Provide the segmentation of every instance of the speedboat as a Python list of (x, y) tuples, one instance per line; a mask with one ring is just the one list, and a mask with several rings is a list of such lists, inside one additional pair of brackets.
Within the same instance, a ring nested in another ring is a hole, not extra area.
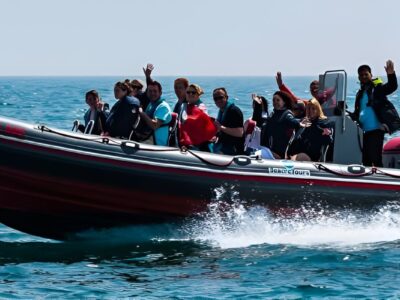
[(8, 226), (26, 233), (53, 239), (64, 240), (79, 232), (86, 230), (141, 224), (149, 224), (180, 221), (200, 214), (205, 211), (212, 200), (216, 189), (223, 188), (235, 191), (245, 206), (258, 206), (270, 208), (294, 208), (303, 205), (305, 201), (317, 201), (333, 206), (345, 207), (352, 205), (362, 207), (373, 207), (391, 201), (399, 201), (400, 179), (397, 156), (400, 152), (400, 143), (392, 142), (392, 146), (386, 149), (385, 157), (388, 165), (396, 161), (392, 168), (363, 167), (360, 163), (361, 156), (358, 141), (360, 137), (359, 129), (344, 112), (335, 119), (336, 133), (331, 162), (295, 162), (287, 160), (267, 160), (259, 157), (239, 156), (230, 156), (194, 151), (182, 151), (178, 148), (148, 145), (135, 142), (56, 129), (43, 125), (35, 125), (0, 116), (0, 222)]

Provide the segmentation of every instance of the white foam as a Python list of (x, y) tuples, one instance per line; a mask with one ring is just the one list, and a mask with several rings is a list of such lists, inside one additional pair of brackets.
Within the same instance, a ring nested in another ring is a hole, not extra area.
[[(284, 215), (274, 214), (262, 207), (254, 207), (250, 209), (246, 209), (240, 204), (240, 200), (235, 200), (228, 209), (225, 203), (219, 199), (210, 204), (209, 210), (200, 221), (191, 224), (189, 231), (192, 239), (203, 241), (222, 248), (236, 248), (262, 244), (281, 244), (311, 247), (348, 247), (355, 249), (370, 247), (374, 243), (390, 242), (400, 240), (400, 205), (388, 205), (377, 210), (371, 211), (340, 210), (328, 212), (321, 208), (309, 209), (303, 208)], [(216, 191), (217, 199), (221, 197), (224, 192)]]

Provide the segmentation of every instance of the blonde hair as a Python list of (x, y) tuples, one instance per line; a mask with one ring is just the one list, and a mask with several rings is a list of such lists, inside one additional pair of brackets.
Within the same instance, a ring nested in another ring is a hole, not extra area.
[(311, 108), (316, 108), (317, 112), (317, 115), (318, 119), (327, 119), (327, 118), (324, 114), (321, 106), (317, 99), (313, 98), (311, 100), (307, 102), (306, 109), (306, 117), (309, 117)]
[(203, 90), (199, 85), (195, 84), (191, 84), (187, 87), (187, 91), (189, 88), (193, 88), (196, 91), (199, 96), (203, 94), (204, 94)]

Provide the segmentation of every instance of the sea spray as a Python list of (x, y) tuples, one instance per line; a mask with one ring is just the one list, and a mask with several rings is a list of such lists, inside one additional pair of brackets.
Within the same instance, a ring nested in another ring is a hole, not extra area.
[[(240, 200), (240, 195), (227, 188), (220, 188), (215, 191), (215, 197), (210, 204), (207, 212), (203, 213), (198, 220), (189, 224), (187, 228), (188, 233), (192, 239), (209, 243), (215, 246), (223, 248), (236, 248), (262, 244), (281, 244), (301, 246), (324, 247), (348, 247), (356, 249), (360, 247), (371, 247), (371, 244), (400, 240), (400, 205), (395, 203), (382, 206), (372, 210), (354, 209), (333, 209), (316, 203), (306, 205), (296, 209), (283, 209), (279, 210), (258, 206), (247, 207)], [(226, 202), (227, 194), (231, 201)]]

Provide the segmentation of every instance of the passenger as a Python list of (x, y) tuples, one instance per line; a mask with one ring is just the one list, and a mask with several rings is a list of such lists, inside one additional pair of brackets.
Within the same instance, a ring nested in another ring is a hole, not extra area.
[(142, 94), (143, 94), (144, 90), (143, 92), (144, 85), (142, 81), (137, 79), (133, 79), (133, 80), (129, 82), (131, 88), (131, 92), (130, 92), (129, 96), (132, 96), (137, 98), (140, 100), (138, 97)]
[(247, 155), (251, 155), (262, 148), (260, 144), (261, 130), (262, 125), (269, 116), (268, 107), (268, 102), (265, 97), (252, 94), (252, 101), (253, 111), (252, 118), (246, 120), (243, 126), (244, 128), (244, 153)]
[(174, 108), (173, 112), (177, 113), (179, 116), (182, 106), (182, 105), (185, 101), (186, 103), (186, 92), (189, 85), (189, 83), (188, 79), (184, 78), (177, 78), (174, 82), (174, 90), (177, 97), (177, 101), (174, 107)]
[(209, 145), (210, 142), (217, 132), (213, 120), (208, 116), (206, 107), (199, 97), (204, 93), (201, 87), (196, 84), (190, 84), (187, 89), (186, 94), (187, 103), (183, 103), (180, 115), (179, 116), (179, 145), (184, 148), (186, 148), (210, 152)]
[(151, 134), (145, 142), (150, 143), (157, 145), (167, 146), (168, 142), (169, 130), (168, 125), (172, 118), (170, 106), (168, 104), (165, 100), (161, 98), (162, 92), (162, 87), (160, 83), (156, 81), (152, 81), (148, 83), (147, 90), (147, 97), (149, 98), (150, 102), (146, 110), (144, 112), (142, 108), (139, 109), (139, 113), (143, 124), (145, 125), (144, 132), (149, 132), (149, 129)]
[(268, 117), (262, 126), (261, 139), (261, 145), (270, 149), (273, 153), (275, 158), (280, 159), (284, 159), (287, 146), (295, 130), (305, 126), (305, 122), (301, 122), (295, 118), (291, 110), (293, 105), (292, 98), (286, 92), (276, 91), (273, 97), (273, 105), (274, 109), (272, 114)]
[(372, 79), (371, 68), (367, 65), (363, 65), (358, 68), (358, 76), (361, 87), (356, 96), (355, 105), (355, 110), (351, 117), (360, 124), (364, 132), (363, 139), (363, 164), (367, 166), (373, 166), (380, 167), (383, 165), (382, 160), (382, 151), (385, 132), (391, 133), (398, 129), (400, 120), (396, 110), (391, 102), (386, 97), (397, 89), (397, 78), (394, 69), (394, 65), (392, 61), (388, 60), (385, 67), (388, 79), (387, 83), (383, 85), (381, 79)]
[(269, 115), (268, 106), (268, 102), (266, 98), (262, 96), (259, 96), (255, 94), (252, 94), (252, 103), (253, 111), (252, 120), (255, 121), (258, 127), (261, 127), (262, 125), (268, 117)]
[[(296, 100), (297, 105), (301, 105), (297, 108), (295, 104), (293, 108), (294, 113), (297, 118), (303, 118), (302, 113), (305, 114), (305, 105), (308, 99), (301, 99), (294, 94), (283, 82), (281, 72), (277, 72), (276, 79), (277, 84), (280, 90), (289, 94), (292, 98)], [(335, 89), (330, 88), (325, 91), (321, 92), (319, 90), (319, 80), (313, 80), (310, 84), (310, 93), (312, 97), (318, 100), (321, 105), (327, 101), (332, 98), (333, 94), (335, 93)]]
[(243, 154), (243, 115), (241, 110), (231, 101), (225, 88), (221, 87), (214, 90), (213, 93), (213, 98), (217, 107), (219, 108), (219, 112), (215, 125), (217, 129), (217, 133), (213, 147), (213, 153), (220, 153), (228, 155), (232, 155)]
[(90, 134), (99, 135), (104, 131), (104, 129), (109, 112), (107, 109), (108, 105), (100, 100), (100, 96), (96, 90), (91, 90), (86, 93), (85, 98), (89, 108), (86, 112), (84, 116), (85, 125), (78, 128), (80, 131), (84, 132), (88, 125), (90, 121), (94, 121), (93, 128)]
[(325, 116), (319, 103), (314, 97), (306, 104), (306, 112), (305, 127), (300, 129), (296, 134), (295, 138), (289, 147), (288, 154), (292, 160), (305, 161), (319, 161), (321, 157), (321, 151), (326, 146), (330, 145), (333, 141), (333, 128), (334, 124)]
[[(124, 81), (128, 83), (130, 87), (130, 91), (129, 96), (131, 96), (136, 97), (140, 102), (141, 106), (145, 111), (150, 101), (147, 96), (145, 85), (140, 79), (133, 79), (132, 81), (126, 80)], [(148, 83), (153, 81), (151, 77), (151, 74), (154, 68), (155, 67), (151, 64), (147, 64), (146, 68), (142, 68), (146, 79), (146, 85), (148, 85)]]
[(138, 110), (140, 103), (138, 99), (134, 97), (128, 96), (130, 89), (129, 85), (124, 82), (117, 82), (114, 87), (114, 93), (115, 97), (118, 101), (114, 104), (106, 121), (105, 126), (105, 130), (102, 135), (121, 138), (128, 139), (133, 129), (138, 117)]

